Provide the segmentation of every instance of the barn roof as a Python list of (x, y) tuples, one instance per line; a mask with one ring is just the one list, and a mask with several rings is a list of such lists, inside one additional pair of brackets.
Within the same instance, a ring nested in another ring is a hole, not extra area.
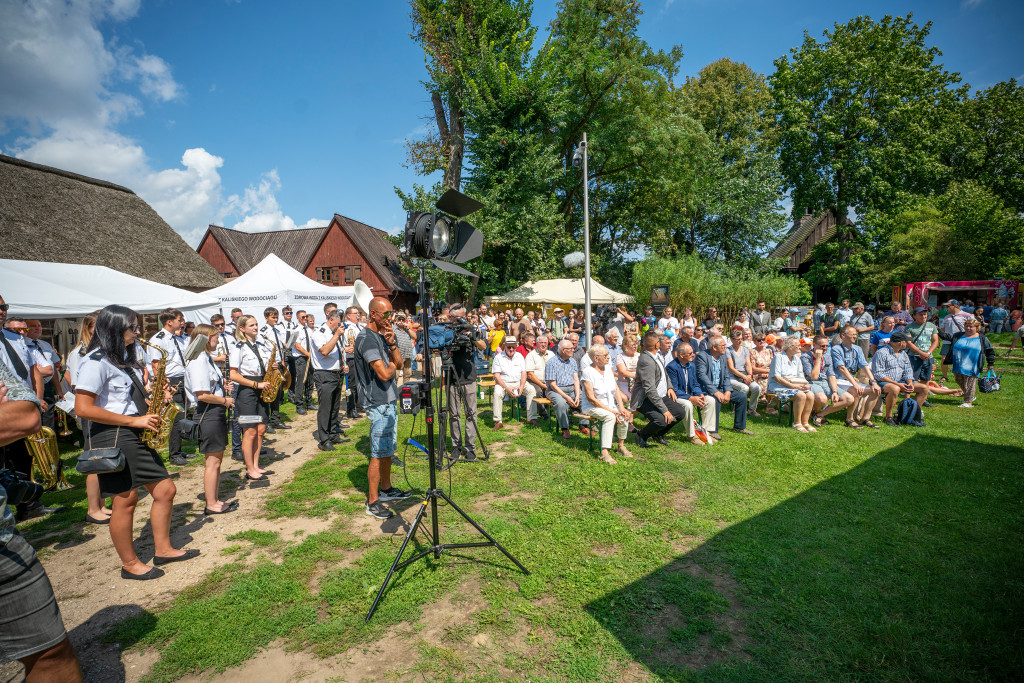
[(398, 248), (388, 238), (386, 232), (336, 213), (334, 219), (346, 233), (381, 278), (387, 288), (396, 292), (417, 292), (416, 285), (406, 278), (400, 266), (402, 258)]
[(7, 156), (0, 156), (0, 256), (10, 259), (105, 266), (128, 274), (164, 284), (191, 289), (208, 289), (224, 283), (219, 274), (201, 257), (141, 198), (128, 188), (101, 180)]

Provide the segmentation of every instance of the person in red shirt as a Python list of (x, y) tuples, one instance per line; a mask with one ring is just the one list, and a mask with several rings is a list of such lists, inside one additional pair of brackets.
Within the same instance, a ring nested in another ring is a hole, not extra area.
[(536, 336), (532, 333), (526, 333), (521, 337), (522, 343), (517, 347), (516, 352), (520, 354), (525, 359), (530, 352), (534, 349)]

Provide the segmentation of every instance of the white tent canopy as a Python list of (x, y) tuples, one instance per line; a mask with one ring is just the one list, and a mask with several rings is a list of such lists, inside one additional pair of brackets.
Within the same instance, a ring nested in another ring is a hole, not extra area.
[(242, 309), (244, 314), (255, 316), (262, 323), (264, 309), (272, 306), (280, 310), (286, 305), (290, 305), (297, 310), (305, 308), (315, 313), (317, 322), (323, 322), (323, 305), (328, 302), (334, 302), (342, 309), (348, 306), (354, 291), (352, 287), (332, 287), (316, 282), (290, 266), (271, 252), (260, 263), (239, 277), (219, 287), (205, 291), (204, 295), (220, 300), (216, 307), (230, 320), (230, 311), (236, 307)]
[(185, 312), (218, 304), (215, 298), (129, 275), (104, 266), (0, 259), (0, 294), (10, 306), (10, 314), (33, 318), (78, 318), (111, 304), (119, 304), (130, 308), (141, 314), (153, 314), (171, 306)]
[[(583, 279), (551, 279), (539, 281), (531, 281), (505, 294), (487, 297), (485, 301), (489, 303), (553, 303), (583, 306), (585, 302), (584, 283)], [(634, 301), (632, 296), (615, 292), (591, 278), (591, 304), (626, 303)]]

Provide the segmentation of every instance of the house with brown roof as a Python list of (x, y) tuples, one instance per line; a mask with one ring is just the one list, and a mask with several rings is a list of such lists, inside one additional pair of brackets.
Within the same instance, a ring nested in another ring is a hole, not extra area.
[(126, 187), (56, 168), (0, 155), (0, 258), (105, 266), (130, 275), (193, 291), (202, 291), (222, 284), (223, 280), (147, 202)]
[(816, 245), (834, 238), (843, 231), (839, 229), (844, 226), (852, 228), (855, 224), (846, 217), (839, 221), (837, 212), (829, 210), (814, 214), (808, 210), (802, 215), (795, 215), (793, 226), (770, 254), (770, 258), (783, 258), (788, 259), (782, 268), (786, 272), (802, 274), (808, 271), (812, 262), (812, 251)]
[(227, 281), (246, 272), (271, 252), (308, 277), (324, 284), (336, 286), (351, 286), (356, 279), (360, 279), (369, 286), (374, 295), (388, 298), (395, 308), (415, 308), (417, 287), (402, 273), (400, 252), (383, 231), (336, 213), (328, 226), (315, 228), (251, 233), (210, 225), (196, 251)]

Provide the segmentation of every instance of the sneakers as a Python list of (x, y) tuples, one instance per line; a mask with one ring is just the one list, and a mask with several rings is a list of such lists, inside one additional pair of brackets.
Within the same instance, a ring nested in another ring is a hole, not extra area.
[(933, 408), (936, 407), (927, 400), (925, 400), (922, 405), (922, 407), (929, 408)]
[(896, 427), (900, 425), (896, 419), (892, 417), (887, 417), (889, 418), (885, 418), (884, 423), (889, 426)]
[(966, 403), (962, 403), (957, 407), (962, 408), (972, 408), (975, 407), (971, 404)]
[(399, 500), (407, 498), (410, 496), (410, 492), (403, 491), (392, 486), (390, 489), (380, 489), (379, 496), (380, 500), (385, 501)]
[(180, 455), (174, 455), (169, 458), (170, 462), (174, 465), (179, 466), (185, 466), (188, 464), (188, 460), (184, 456)]
[(390, 519), (394, 514), (386, 507), (383, 504), (380, 500), (378, 500), (366, 506), (366, 514), (374, 517), (378, 519)]

